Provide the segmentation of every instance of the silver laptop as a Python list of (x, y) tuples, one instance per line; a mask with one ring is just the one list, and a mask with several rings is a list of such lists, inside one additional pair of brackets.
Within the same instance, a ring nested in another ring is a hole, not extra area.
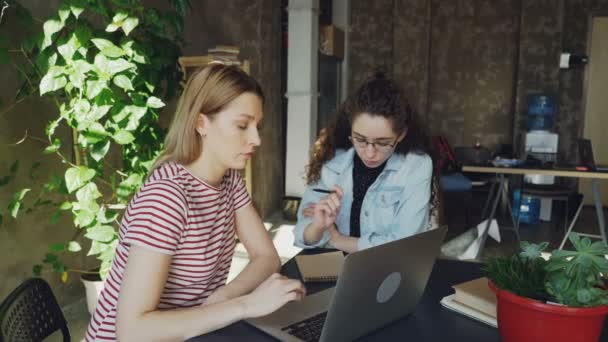
[(436, 229), (354, 253), (347, 256), (335, 287), (307, 296), (303, 300), (289, 303), (273, 313), (263, 317), (247, 320), (247, 322), (282, 341), (346, 341), (355, 339), (413, 312), (423, 293), (446, 232), (447, 226)]

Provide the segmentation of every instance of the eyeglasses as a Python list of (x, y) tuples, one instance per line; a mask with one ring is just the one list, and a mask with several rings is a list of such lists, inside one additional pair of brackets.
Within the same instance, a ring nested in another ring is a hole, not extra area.
[(349, 139), (353, 144), (356, 148), (363, 149), (367, 148), (368, 145), (370, 145), (378, 152), (383, 153), (387, 153), (391, 151), (395, 147), (397, 138), (393, 143), (381, 142), (370, 142), (363, 138), (359, 137), (349, 136)]

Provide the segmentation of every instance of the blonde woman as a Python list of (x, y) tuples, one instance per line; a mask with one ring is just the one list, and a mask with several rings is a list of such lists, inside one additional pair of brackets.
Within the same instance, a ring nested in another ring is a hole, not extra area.
[[(262, 119), (263, 93), (258, 83), (239, 69), (216, 64), (198, 71), (190, 79), (180, 100), (176, 114), (166, 139), (165, 148), (145, 183), (130, 203), (121, 222), (116, 255), (86, 335), (87, 340), (161, 341), (183, 340), (218, 329), (241, 319), (265, 315), (293, 300), (299, 300), (305, 293), (300, 281), (288, 279), (276, 273), (280, 266), (279, 258), (258, 214), (252, 204), (238, 169), (242, 169), (260, 143), (257, 127)], [(235, 245), (235, 234), (245, 246), (252, 261), (232, 282), (225, 284)]]

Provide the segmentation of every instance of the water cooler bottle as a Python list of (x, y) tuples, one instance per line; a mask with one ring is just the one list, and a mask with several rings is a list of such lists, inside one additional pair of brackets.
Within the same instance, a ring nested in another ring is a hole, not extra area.
[[(555, 102), (553, 97), (547, 94), (541, 93), (535, 93), (528, 96), (528, 102), (527, 117), (528, 131), (525, 137), (525, 153), (545, 162), (555, 162), (558, 150), (558, 135), (550, 131), (553, 127), (555, 111)], [(525, 182), (533, 184), (552, 185), (555, 181), (554, 176), (538, 175), (526, 175), (524, 178)], [(538, 199), (535, 199), (540, 201), (540, 207), (539, 218), (544, 221), (550, 221), (551, 215), (551, 199)], [(533, 216), (532, 221), (537, 221)]]

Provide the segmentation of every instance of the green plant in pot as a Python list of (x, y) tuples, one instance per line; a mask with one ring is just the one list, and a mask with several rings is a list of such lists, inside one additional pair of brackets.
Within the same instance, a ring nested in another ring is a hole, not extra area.
[(571, 233), (569, 237), (575, 251), (554, 250), (547, 261), (540, 255), (547, 247), (549, 243), (534, 244), (526, 242), (521, 242), (521, 252), (506, 258), (490, 258), (483, 267), (490, 281), (490, 286), (497, 295), (498, 327), (503, 341), (598, 341), (608, 312), (608, 292), (604, 275), (608, 274), (608, 261), (605, 257), (608, 253), (608, 246), (602, 241), (592, 242), (588, 237), (581, 238), (577, 233)]
[[(189, 4), (189, 0), (169, 0), (165, 10), (144, 7), (139, 0), (96, 1), (92, 0), (66, 0), (61, 2), (56, 14), (43, 23), (43, 32), (35, 44), (12, 49), (23, 55), (30, 67), (22, 72), (28, 86), (38, 91), (39, 95), (51, 97), (57, 107), (57, 116), (46, 126), (44, 154), (55, 154), (66, 168), (63, 174), (53, 175), (38, 189), (25, 188), (19, 192), (23, 195), (13, 200), (11, 213), (15, 218), (19, 211), (43, 201), (57, 207), (57, 214), (69, 212), (76, 230), (68, 241), (53, 241), (41, 265), (35, 265), (34, 272), (39, 275), (48, 266), (60, 275), (65, 282), (71, 272), (89, 272), (64, 263), (65, 254), (84, 252), (99, 259), (99, 274), (103, 279), (109, 270), (117, 244), (118, 220), (130, 197), (141, 185), (161, 147), (165, 134), (158, 124), (159, 112), (167, 99), (177, 92), (181, 75), (177, 63), (179, 55), (183, 20)], [(56, 133), (61, 126), (67, 127), (71, 133), (71, 139), (63, 142)], [(69, 146), (73, 153), (66, 156), (63, 146)]]

